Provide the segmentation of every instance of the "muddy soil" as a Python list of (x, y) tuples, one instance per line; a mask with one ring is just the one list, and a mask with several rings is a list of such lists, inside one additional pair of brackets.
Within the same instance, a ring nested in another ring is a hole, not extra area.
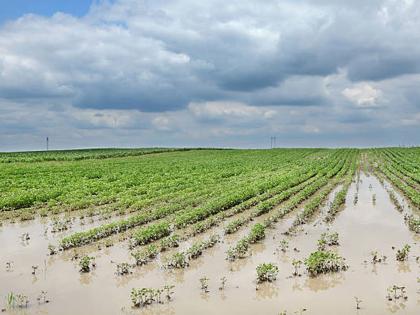
[[(274, 229), (268, 230), (266, 239), (261, 243), (252, 246), (252, 253), (249, 257), (232, 262), (225, 261), (227, 249), (249, 230), (252, 224), (263, 219), (259, 218), (237, 233), (226, 237), (183, 270), (168, 270), (161, 268), (165, 259), (171, 252), (160, 255), (158, 259), (146, 266), (134, 268), (132, 275), (116, 276), (116, 262), (132, 262), (126, 241), (98, 251), (94, 245), (78, 251), (87, 251), (96, 257), (97, 267), (90, 273), (80, 274), (77, 262), (71, 260), (72, 250), (48, 257), (48, 244), (56, 242), (71, 231), (45, 234), (46, 219), (0, 227), (0, 308), (6, 307), (6, 297), (9, 292), (24, 294), (29, 298), (30, 302), (27, 308), (8, 310), (4, 314), (205, 314), (278, 314), (282, 311), (293, 314), (306, 308), (305, 314), (420, 314), (420, 284), (416, 281), (420, 274), (420, 263), (416, 262), (416, 256), (420, 256), (420, 237), (409, 231), (404, 222), (403, 214), (397, 211), (391, 202), (387, 192), (375, 177), (361, 174), (358, 193), (354, 182), (350, 187), (345, 206), (330, 225), (323, 222), (328, 204), (318, 212), (311, 222), (300, 227), (294, 235), (285, 235), (299, 210), (294, 211), (278, 223)], [(338, 232), (340, 245), (334, 249), (346, 258), (349, 270), (312, 278), (301, 268), (301, 276), (293, 277), (292, 259), (305, 259), (311, 251), (315, 251), (320, 234), (328, 230)], [(130, 289), (145, 287), (159, 288), (167, 284), (175, 284), (173, 301), (163, 304), (154, 304), (142, 309), (131, 309), (130, 298)], [(274, 262), (280, 267), (276, 282), (257, 285), (255, 267), (262, 262)], [(395, 284), (406, 287), (408, 300), (387, 301), (387, 288)], [(406, 243), (412, 246), (407, 262), (396, 262), (395, 251)], [(388, 257), (385, 263), (371, 264), (371, 253), (374, 249)], [(209, 293), (202, 292), (199, 279), (205, 276), (209, 279)], [(289, 249), (284, 253), (278, 250), (281, 239), (289, 240)], [(37, 302), (37, 298), (42, 291), (47, 291), (48, 303)], [(222, 234), (222, 225), (198, 238), (205, 238), (214, 233)], [(220, 279), (224, 275), (227, 279), (225, 290), (219, 290)], [(20, 236), (28, 231), (31, 240), (22, 241)], [(356, 310), (355, 296), (362, 300), (360, 310)], [(181, 244), (180, 250), (185, 248), (196, 239)], [(32, 275), (32, 266), (38, 266), (36, 274)], [(12, 262), (10, 270), (6, 270), (6, 262)], [(335, 189), (328, 200), (330, 201), (339, 189)], [(359, 196), (356, 205), (354, 199), (356, 192)], [(373, 203), (373, 193), (377, 199)], [(79, 227), (73, 226), (72, 232)]]

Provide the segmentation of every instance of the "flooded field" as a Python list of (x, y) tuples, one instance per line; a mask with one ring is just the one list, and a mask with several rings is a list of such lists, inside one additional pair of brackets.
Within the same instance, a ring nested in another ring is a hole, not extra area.
[[(178, 247), (159, 252), (156, 257), (143, 266), (136, 266), (131, 255), (133, 235), (127, 230), (110, 237), (108, 243), (96, 242), (84, 246), (51, 252), (49, 244), (58, 248), (63, 237), (113, 221), (113, 217), (98, 221), (98, 214), (89, 218), (72, 216), (66, 230), (52, 233), (54, 226), (49, 217), (14, 223), (5, 220), (0, 228), (0, 288), (1, 306), (6, 314), (302, 314), (420, 314), (420, 235), (410, 230), (405, 219), (406, 212), (419, 216), (419, 210), (390, 181), (362, 166), (351, 178), (345, 200), (332, 220), (325, 219), (337, 195), (343, 188), (343, 181), (338, 181), (324, 192), (326, 197), (308, 220), (295, 224), (316, 195), (296, 204), (270, 225), (266, 223), (273, 214), (285, 208), (288, 201), (281, 201), (263, 215), (253, 215), (233, 233), (225, 234), (226, 225), (238, 219), (254, 213), (257, 203), (237, 214), (227, 216), (201, 233), (190, 234), (189, 226), (176, 229), (182, 237)], [(319, 239), (338, 232), (338, 244), (323, 244), (327, 249), (345, 258), (347, 269), (310, 276), (303, 261), (312, 253), (320, 249)], [(219, 242), (203, 251), (196, 259), (190, 259), (186, 268), (168, 268), (167, 263), (175, 253), (185, 252), (200, 240), (206, 240), (213, 235), (219, 235)], [(155, 302), (135, 308), (129, 296), (133, 288), (163, 288), (167, 285), (173, 285), (170, 301), (165, 298), (166, 290), (162, 292), (162, 303)], [(227, 259), (227, 253), (238, 241), (247, 236), (257, 222), (266, 225), (264, 239), (251, 243), (245, 256), (231, 261)], [(257, 282), (256, 267), (263, 263), (272, 263), (279, 268), (275, 281)], [(95, 263), (89, 272), (80, 272), (80, 258), (85, 255), (94, 258)], [(7, 307), (11, 291), (15, 298), (20, 294), (26, 296), (24, 305)], [(397, 261), (396, 254), (407, 244), (411, 247), (403, 260)], [(117, 274), (117, 264), (128, 263), (126, 274)], [(390, 199), (390, 192), (396, 199), (402, 210)]]

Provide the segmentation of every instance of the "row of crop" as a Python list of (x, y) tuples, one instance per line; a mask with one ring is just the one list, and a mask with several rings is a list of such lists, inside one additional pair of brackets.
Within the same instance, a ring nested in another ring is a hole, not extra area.
[(358, 163), (358, 159), (353, 159), (353, 161), (350, 169), (349, 169), (345, 179), (344, 182), (343, 186), (340, 190), (335, 196), (332, 203), (331, 204), (324, 219), (325, 222), (329, 222), (333, 221), (340, 209), (345, 203), (347, 194), (357, 168)]
[(251, 229), (248, 235), (241, 239), (232, 247), (227, 251), (227, 259), (232, 261), (238, 258), (246, 257), (249, 247), (249, 245), (263, 239), (265, 236), (265, 228), (270, 227), (282, 217), (297, 207), (302, 202), (307, 199), (323, 187), (328, 184), (328, 178), (332, 177), (341, 172), (342, 169), (345, 169), (344, 162), (340, 164), (341, 168), (336, 169), (334, 166), (334, 172), (327, 172), (326, 177), (321, 177), (316, 181), (289, 199), (284, 206), (275, 213), (266, 219), (263, 224), (259, 223), (255, 224)]
[[(91, 243), (97, 240), (125, 231), (134, 227), (154, 221), (165, 217), (171, 214), (174, 214), (178, 211), (187, 208), (193, 208), (189, 205), (194, 202), (198, 202), (197, 194), (193, 194), (190, 198), (185, 198), (176, 203), (172, 203), (166, 206), (154, 209), (151, 211), (142, 211), (141, 213), (131, 216), (128, 218), (106, 224), (84, 231), (75, 233), (62, 239), (60, 244), (63, 249), (66, 249)], [(203, 200), (206, 196), (206, 195), (202, 196)]]
[(40, 151), (26, 152), (0, 153), (0, 163), (44, 162), (51, 161), (76, 161), (88, 159), (100, 159), (117, 158), (133, 156), (138, 156), (148, 154), (192, 150), (187, 148), (143, 148), (139, 149), (92, 149), (74, 150)]
[(418, 192), (410, 186), (408, 185), (402, 180), (393, 174), (388, 168), (383, 166), (384, 165), (379, 165), (379, 168), (382, 173), (386, 176), (388, 180), (390, 180), (392, 184), (399, 188), (412, 202), (415, 206), (420, 207), (420, 193)]
[(413, 158), (413, 155), (409, 155), (407, 151), (401, 152), (401, 154), (397, 154), (397, 151), (394, 149), (387, 149), (382, 151), (386, 157), (390, 160), (394, 168), (398, 169), (402, 173), (406, 176), (411, 178), (419, 184), (420, 182), (420, 177), (418, 164), (420, 161), (417, 161), (417, 164), (414, 162), (416, 162)]
[[(183, 215), (178, 216), (175, 223), (176, 226), (179, 227), (185, 226), (202, 220), (221, 211), (237, 205), (245, 201), (250, 199), (256, 195), (263, 193), (264, 191), (268, 189), (267, 184), (263, 184), (256, 187), (246, 187), (241, 191), (234, 194), (236, 195), (227, 196), (227, 200), (220, 201), (220, 205), (216, 203), (216, 206), (211, 206), (207, 208), (196, 209), (192, 212), (187, 212)], [(257, 210), (261, 214), (265, 213), (272, 207), (284, 199), (281, 195), (276, 199), (272, 201), (268, 201), (259, 206)], [(327, 172), (327, 176), (333, 176), (341, 167), (339, 162), (332, 170)], [(321, 169), (320, 173), (322, 174), (322, 168), (318, 168), (318, 170)]]
[(322, 175), (312, 176), (323, 168), (312, 169), (312, 170), (305, 174), (292, 173), (284, 182), (283, 184), (262, 194), (256, 196), (236, 206), (231, 208), (227, 211), (220, 212), (194, 224), (191, 227), (191, 235), (193, 236), (203, 232), (218, 224), (228, 218), (245, 211), (255, 206), (258, 206), (249, 214), (233, 221), (225, 227), (225, 233), (229, 234), (234, 232), (244, 224), (250, 221), (257, 216), (267, 212), (294, 194), (300, 191), (310, 184), (317, 180)]
[[(176, 186), (180, 188), (186, 183), (191, 187), (203, 184), (221, 182), (226, 179), (226, 173), (234, 174), (235, 176), (253, 171), (251, 162), (240, 164), (231, 162), (229, 152), (221, 152), (215, 162), (203, 158), (204, 152), (191, 151), (175, 155), (164, 155), (150, 159), (129, 160), (124, 164), (125, 160), (87, 161), (80, 163), (43, 164), (35, 168), (31, 165), (10, 165), (0, 175), (0, 185), (2, 193), (0, 209), (12, 209), (32, 206), (36, 203), (43, 203), (48, 202), (48, 206), (64, 209), (78, 209), (117, 201), (121, 207), (136, 206), (138, 200), (159, 196), (161, 189), (173, 190)], [(293, 163), (288, 155), (274, 159), (278, 164), (274, 167), (277, 169), (285, 164)], [(313, 151), (297, 151), (290, 155), (297, 159)], [(185, 159), (184, 156), (192, 155), (192, 161)], [(180, 168), (171, 166), (175, 163), (179, 164)]]
[[(139, 214), (128, 219), (117, 222), (115, 222), (87, 231), (77, 233), (67, 237), (62, 240), (61, 244), (63, 248), (70, 248), (70, 247), (83, 245), (118, 232), (120, 232), (137, 225), (146, 223), (164, 217), (169, 214), (174, 213), (173, 209), (178, 207), (174, 206), (163, 209), (158, 209), (157, 211)], [(198, 209), (201, 211), (205, 210), (207, 212), (205, 215), (217, 213), (234, 205), (239, 203), (245, 199), (243, 194), (237, 194), (235, 195), (228, 195), (226, 199), (220, 198), (214, 202), (210, 202), (206, 208)], [(252, 189), (252, 193), (258, 193), (271, 186), (279, 184), (285, 177), (279, 177), (275, 180), (267, 181), (263, 184), (259, 184), (259, 190)], [(177, 216), (174, 221), (178, 223), (177, 227), (186, 226), (183, 224), (179, 224), (180, 220), (179, 216)], [(196, 214), (196, 209), (191, 210), (186, 210), (185, 212), (190, 212)], [(196, 220), (188, 220), (190, 223)], [(202, 219), (204, 217), (199, 217), (198, 220)], [(168, 220), (167, 222), (172, 222), (172, 220)], [(245, 194), (245, 197), (250, 196)]]
[[(147, 212), (143, 212), (125, 219), (117, 221), (94, 228), (87, 231), (79, 232), (64, 238), (61, 242), (62, 248), (66, 249), (90, 243), (97, 240), (132, 228), (139, 225), (145, 224), (158, 219), (164, 218), (170, 214), (175, 215), (179, 210), (183, 210), (184, 212), (193, 211), (192, 204), (198, 202), (197, 194), (193, 194), (190, 199), (186, 197), (177, 202), (164, 207), (155, 209)], [(207, 191), (215, 192), (215, 187), (207, 187)], [(211, 207), (220, 206), (216, 203), (210, 203)], [(246, 180), (250, 182), (256, 179), (256, 178)], [(206, 197), (206, 195), (201, 194), (201, 198)], [(219, 195), (223, 191), (216, 191)], [(271, 184), (275, 184), (279, 182), (277, 181)], [(281, 181), (282, 177), (278, 180)], [(217, 197), (216, 200), (220, 200)], [(168, 220), (170, 223), (172, 220)]]
[[(149, 245), (154, 248), (153, 249), (152, 254), (150, 248), (148, 248), (135, 252), (136, 253), (136, 257), (143, 257), (138, 261), (146, 261), (146, 262), (150, 260), (152, 255), (153, 257), (156, 255), (157, 251), (161, 251), (166, 249), (167, 246), (160, 245), (159, 249), (155, 248), (154, 245)], [(172, 236), (168, 239), (175, 238), (176, 238), (176, 241), (170, 243), (173, 245), (169, 247), (171, 247), (178, 246), (178, 242), (179, 240), (188, 238), (188, 233), (182, 233), (183, 237), (179, 237), (177, 233)], [(237, 213), (236, 211), (241, 208), (237, 207), (237, 209), (231, 208), (229, 212), (229, 213), (233, 215), (233, 213)], [(143, 228), (139, 230), (139, 235), (145, 235), (143, 234), (149, 235), (149, 233), (143, 232)], [(307, 183), (313, 182), (312, 178), (310, 177), (309, 176), (310, 181), (303, 182), (307, 185), (309, 184)], [(151, 238), (150, 236), (147, 237), (148, 241), (150, 239), (156, 240), (160, 237)], [(169, 230), (169, 226), (165, 224), (166, 230), (166, 234)], [(180, 260), (182, 255), (177, 255), (177, 256)], [(142, 241), (142, 244), (147, 244), (147, 242)], [(167, 239), (169, 238), (166, 238), (161, 241), (161, 243)], [(138, 241), (134, 240), (133, 245)], [(297, 185), (301, 187), (303, 186), (301, 185)], [(140, 238), (143, 240), (144, 238), (145, 237)], [(331, 163), (329, 166), (331, 167)], [(228, 212), (224, 212), (227, 214)], [(191, 235), (195, 235), (194, 233)], [(215, 217), (218, 216), (217, 214)], [(149, 231), (151, 230), (146, 230)]]

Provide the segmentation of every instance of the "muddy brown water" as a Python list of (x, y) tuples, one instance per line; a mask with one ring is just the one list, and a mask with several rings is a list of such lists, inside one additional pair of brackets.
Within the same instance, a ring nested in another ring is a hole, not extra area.
[[(44, 233), (46, 221), (39, 220), (0, 227), (0, 306), (4, 308), (6, 295), (10, 292), (25, 294), (30, 300), (28, 307), (4, 312), (8, 314), (278, 314), (282, 311), (292, 314), (306, 308), (305, 314), (420, 314), (420, 283), (416, 283), (420, 268), (415, 258), (420, 255), (419, 236), (409, 231), (401, 214), (393, 206), (385, 189), (375, 177), (361, 174), (360, 179), (357, 204), (353, 203), (356, 187), (355, 182), (350, 187), (345, 206), (330, 225), (323, 222), (327, 206), (317, 213), (311, 222), (299, 228), (293, 237), (281, 234), (288, 230), (300, 208), (288, 215), (272, 229), (268, 230), (266, 239), (261, 243), (252, 246), (252, 256), (232, 262), (225, 261), (227, 249), (248, 232), (253, 223), (262, 221), (264, 217), (258, 218), (235, 234), (226, 236), (223, 242), (204, 252), (203, 256), (193, 261), (186, 270), (166, 270), (162, 268), (163, 260), (174, 251), (162, 254), (160, 258), (146, 266), (134, 268), (132, 274), (120, 277), (115, 274), (117, 262), (131, 261), (126, 241), (97, 252), (94, 246), (87, 248), (96, 258), (97, 267), (90, 273), (80, 274), (76, 262), (69, 259), (72, 251), (48, 257), (48, 243), (55, 243), (70, 231), (58, 234)], [(349, 267), (348, 271), (311, 278), (302, 270), (302, 277), (292, 277), (292, 259), (303, 259), (315, 250), (320, 234), (328, 230), (339, 232), (340, 245), (335, 248), (347, 261)], [(175, 284), (174, 300), (162, 305), (156, 304), (140, 309), (132, 309), (130, 303), (130, 292), (132, 288), (149, 287), (158, 288), (166, 284)], [(278, 264), (280, 270), (276, 282), (260, 284), (256, 290), (256, 266), (264, 261)], [(395, 284), (407, 287), (408, 300), (387, 301), (387, 288)], [(395, 260), (395, 251), (392, 247), (400, 248), (406, 243), (412, 245), (409, 260), (401, 263)], [(376, 250), (388, 257), (386, 263), (373, 265), (369, 263), (371, 250)], [(223, 225), (181, 245), (180, 249), (186, 248), (193, 241), (207, 237), (214, 233), (222, 234)], [(209, 293), (201, 292), (199, 279), (205, 276), (209, 278)], [(36, 299), (41, 291), (46, 291), (50, 304), (39, 304)], [(284, 237), (289, 241), (289, 248), (286, 253), (276, 250)], [(224, 275), (227, 279), (226, 288), (219, 291), (220, 279)], [(25, 243), (20, 239), (21, 233), (30, 233), (31, 239)], [(355, 295), (362, 300), (361, 309), (356, 311)], [(6, 270), (6, 261), (13, 261), (11, 272)], [(32, 265), (38, 265), (37, 275), (32, 275)], [(372, 194), (376, 194), (376, 204), (372, 200)], [(329, 197), (330, 202), (338, 188)]]

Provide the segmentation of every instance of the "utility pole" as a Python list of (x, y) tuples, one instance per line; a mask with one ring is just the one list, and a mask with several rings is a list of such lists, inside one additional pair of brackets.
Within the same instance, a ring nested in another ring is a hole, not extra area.
[(270, 148), (272, 149), (276, 147), (276, 136), (271, 136), (270, 139)]
[(47, 135), (46, 140), (46, 149), (48, 152), (49, 148), (49, 138)]

